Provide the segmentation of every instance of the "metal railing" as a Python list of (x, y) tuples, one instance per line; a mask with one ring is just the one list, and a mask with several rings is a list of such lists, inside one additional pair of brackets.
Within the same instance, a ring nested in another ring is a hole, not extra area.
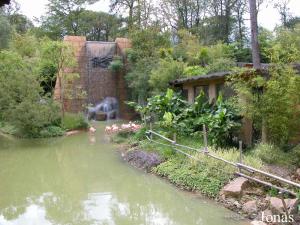
[[(198, 158), (180, 149), (185, 149), (196, 152), (204, 154), (204, 155), (223, 162), (232, 166), (238, 168), (238, 172), (234, 173), (237, 175), (248, 179), (269, 187), (277, 189), (282, 194), (287, 193), (296, 196), (296, 193), (287, 189), (277, 186), (269, 182), (263, 181), (257, 178), (252, 177), (243, 173), (242, 174), (242, 170), (249, 172), (251, 174), (258, 173), (265, 176), (279, 181), (286, 184), (290, 185), (294, 187), (300, 188), (300, 184), (281, 177), (261, 170), (255, 168), (242, 163), (242, 142), (239, 143), (240, 156), (239, 158), (240, 162), (232, 162), (214, 154), (210, 153), (208, 149), (206, 128), (207, 127), (203, 126), (203, 137), (204, 147), (201, 149), (196, 148), (176, 143), (176, 136), (174, 137), (174, 141), (152, 130), (152, 126), (150, 124), (150, 129), (146, 133), (146, 138), (151, 142), (161, 145), (173, 148), (174, 150), (195, 160), (198, 161), (200, 160)], [(153, 136), (156, 136), (163, 140), (169, 144), (164, 143), (154, 140)]]

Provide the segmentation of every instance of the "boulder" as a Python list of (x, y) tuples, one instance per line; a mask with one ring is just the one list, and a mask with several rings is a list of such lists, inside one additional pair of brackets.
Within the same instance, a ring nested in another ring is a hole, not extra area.
[(155, 153), (152, 153), (139, 150), (133, 150), (126, 153), (123, 158), (132, 165), (138, 168), (146, 170), (148, 172), (150, 172), (153, 167), (155, 167), (161, 163), (162, 161), (159, 155)]
[(252, 217), (255, 218), (256, 214), (258, 210), (257, 205), (255, 200), (251, 200), (251, 201), (246, 202), (242, 207), (243, 212)]
[(96, 121), (105, 121), (107, 119), (107, 115), (105, 113), (99, 112), (100, 113), (96, 113), (94, 118), (95, 118)]
[(247, 187), (249, 183), (248, 179), (241, 177), (239, 177), (233, 180), (225, 186), (224, 185), (223, 189), (222, 189), (220, 194), (226, 198), (226, 197), (230, 197), (239, 198), (242, 196), (243, 190), (245, 190)]
[(267, 224), (261, 221), (253, 221), (252, 220), (251, 225), (267, 225)]
[[(271, 211), (275, 214), (281, 214), (285, 213), (285, 212), (282, 200), (279, 198), (275, 197), (271, 197), (270, 200), (270, 207)], [(289, 213), (296, 213), (298, 211), (298, 207), (299, 201), (298, 199), (284, 199), (285, 202)]]

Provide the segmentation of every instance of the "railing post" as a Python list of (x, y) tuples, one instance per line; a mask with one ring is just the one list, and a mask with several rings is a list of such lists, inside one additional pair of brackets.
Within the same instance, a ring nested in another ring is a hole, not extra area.
[(208, 153), (208, 147), (207, 134), (206, 127), (207, 126), (203, 125), (203, 132), (204, 146), (204, 153)]
[(177, 134), (175, 132), (173, 135), (173, 140), (175, 144), (177, 140)]
[(147, 127), (147, 124), (146, 115), (143, 115), (143, 119), (145, 127)]
[[(239, 141), (239, 150), (240, 154), (239, 159), (239, 163), (242, 164), (242, 163), (243, 155), (242, 157), (243, 151), (242, 153), (243, 150), (242, 145), (242, 141)], [(241, 167), (239, 167), (239, 172), (241, 172)]]
[[(285, 192), (281, 191), (279, 193), (283, 206), (284, 210), (286, 213), (286, 217), (289, 218), (289, 213), (286, 203), (284, 199), (284, 193)], [(289, 224), (291, 223), (286, 223)]]
[(150, 139), (152, 140), (153, 139), (152, 128), (152, 121), (150, 121)]

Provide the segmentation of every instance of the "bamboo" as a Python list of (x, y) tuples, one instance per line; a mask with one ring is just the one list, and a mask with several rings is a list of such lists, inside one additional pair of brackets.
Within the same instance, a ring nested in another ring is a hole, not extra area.
[(207, 136), (206, 127), (207, 126), (203, 125), (203, 131), (204, 145), (204, 152), (207, 153), (208, 153), (208, 145)]
[[(239, 150), (240, 154), (239, 163), (242, 163), (242, 149), (243, 151), (242, 146), (242, 141), (239, 141)], [(241, 167), (239, 167), (239, 172), (241, 172)]]

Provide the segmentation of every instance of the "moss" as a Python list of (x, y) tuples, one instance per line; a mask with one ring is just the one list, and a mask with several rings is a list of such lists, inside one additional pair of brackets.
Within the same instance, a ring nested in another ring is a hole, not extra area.
[[(199, 191), (205, 195), (209, 197), (216, 197), (222, 188), (229, 180), (233, 178), (236, 168), (230, 165), (218, 160), (208, 157), (201, 153), (197, 153), (192, 155), (197, 158), (197, 160), (189, 159), (184, 156), (180, 155), (176, 155), (172, 157), (165, 162), (156, 167), (153, 171), (161, 176), (167, 177), (171, 182), (188, 190), (195, 190)], [(235, 162), (239, 161), (239, 152), (235, 149), (217, 149), (219, 150), (210, 149), (211, 153), (218, 156), (230, 161)], [(252, 166), (259, 169), (263, 166), (261, 160), (250, 155), (244, 155), (244, 162), (248, 165)]]
[(220, 173), (216, 171), (216, 168), (207, 167), (207, 165), (201, 163), (194, 165), (187, 159), (183, 159), (179, 157), (175, 157), (157, 166), (153, 171), (159, 175), (167, 178), (173, 183), (187, 190), (199, 191), (209, 197), (216, 197), (220, 190), (224, 185), (232, 177), (227, 174), (223, 174), (223, 176), (220, 176)]

